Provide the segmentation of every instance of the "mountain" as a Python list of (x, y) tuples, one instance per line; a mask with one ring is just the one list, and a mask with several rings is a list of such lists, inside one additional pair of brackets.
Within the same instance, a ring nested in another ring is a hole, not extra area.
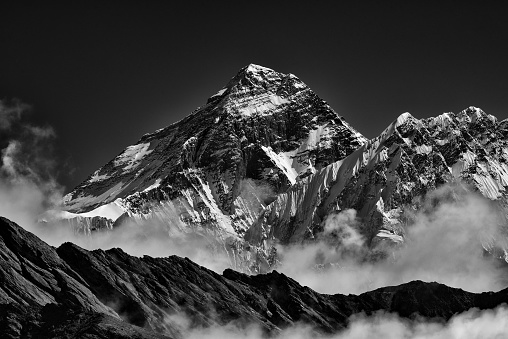
[(272, 199), (270, 192), (263, 192), (267, 186), (277, 194), (314, 172), (346, 156), (366, 142), (365, 138), (350, 126), (322, 100), (294, 75), (281, 73), (252, 64), (242, 69), (220, 91), (208, 99), (207, 103), (179, 122), (142, 137), (136, 144), (128, 147), (72, 191), (64, 199), (68, 217), (81, 216), (90, 217), (99, 216), (114, 220), (124, 213), (131, 215), (146, 214), (153, 210), (153, 203), (165, 202), (184, 224), (223, 229), (242, 236), (255, 219), (257, 212)]
[[(63, 220), (77, 232), (87, 234), (95, 230), (110, 229), (125, 221), (142, 222), (147, 219), (156, 220), (168, 227), (170, 232), (199, 232), (218, 240), (218, 248), (233, 247), (236, 253), (244, 248), (242, 237), (256, 220), (259, 214), (277, 195), (313, 173), (345, 157), (367, 141), (310, 89), (294, 75), (279, 73), (267, 68), (251, 64), (245, 67), (201, 107), (182, 120), (153, 133), (144, 135), (136, 144), (129, 146), (116, 157), (100, 168), (64, 198), (64, 211), (45, 215), (43, 221)], [(246, 261), (242, 258), (235, 258), (234, 262)], [(240, 267), (251, 267), (250, 262)]]
[[(254, 273), (265, 271), (277, 261), (273, 259), (275, 245), (298, 243), (319, 238), (328, 217), (349, 209), (357, 211), (359, 230), (371, 248), (380, 243), (399, 244), (404, 241), (405, 229), (412, 216), (406, 210), (420, 210), (422, 197), (446, 183), (465, 183), (506, 210), (508, 178), (508, 121), (500, 121), (475, 106), (458, 113), (445, 113), (433, 118), (418, 119), (407, 113), (402, 114), (377, 137), (368, 141), (294, 75), (280, 73), (264, 67), (251, 64), (243, 69), (201, 107), (182, 120), (143, 137), (94, 173), (64, 198), (64, 211), (50, 213), (43, 219), (52, 222), (60, 220), (78, 232), (88, 234), (96, 230), (111, 229), (127, 221), (142, 224), (147, 220), (164, 225), (170, 233), (197, 233), (210, 240), (214, 251), (227, 252), (233, 268)], [(498, 252), (493, 243), (486, 241), (482, 246), (501, 257), (508, 258), (507, 245)]]
[[(323, 232), (323, 224), (327, 217), (348, 209), (356, 209), (361, 231), (371, 245), (381, 242), (399, 243), (403, 241), (405, 226), (411, 218), (406, 212), (420, 209), (422, 197), (444, 184), (469, 184), (473, 190), (503, 207), (507, 207), (508, 187), (508, 120), (499, 121), (475, 106), (458, 113), (445, 113), (433, 118), (418, 119), (407, 113), (402, 114), (377, 137), (364, 144), (347, 157), (323, 168), (282, 193), (263, 212), (246, 234), (245, 239), (254, 245), (263, 246), (268, 242), (275, 240), (282, 243), (297, 243), (314, 238)], [(502, 256), (508, 258), (506, 250)]]
[(322, 333), (336, 333), (348, 325), (350, 316), (362, 312), (368, 315), (380, 310), (397, 313), (400, 317), (426, 319), (449, 319), (456, 314), (473, 308), (492, 309), (508, 301), (508, 290), (476, 294), (438, 284), (416, 281), (398, 286), (387, 287), (358, 295), (320, 294), (275, 271), (265, 274), (250, 276), (227, 269), (221, 276), (186, 259), (174, 256), (162, 258), (133, 257), (118, 249), (87, 251), (71, 243), (66, 243), (55, 249), (16, 224), (4, 218), (0, 218), (0, 324), (2, 338), (180, 338), (188, 332), (185, 323), (192, 328), (233, 325), (243, 328), (256, 324), (266, 334), (274, 334), (297, 323), (307, 325)]

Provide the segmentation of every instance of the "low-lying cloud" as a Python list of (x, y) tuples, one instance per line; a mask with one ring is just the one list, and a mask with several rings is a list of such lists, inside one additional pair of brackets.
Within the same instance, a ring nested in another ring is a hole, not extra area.
[[(324, 239), (311, 244), (299, 245), (277, 248), (282, 258), (282, 265), (278, 269), (305, 285), (323, 293), (360, 293), (383, 286), (401, 284), (412, 280), (435, 281), (474, 292), (503, 289), (507, 284), (507, 268), (502, 261), (486, 254), (482, 242), (489, 247), (505, 247), (503, 228), (504, 216), (496, 204), (476, 194), (452, 185), (446, 185), (427, 196), (418, 212), (406, 213), (410, 220), (405, 228), (405, 243), (401, 245), (387, 245), (387, 240), (380, 240), (379, 244), (373, 248), (367, 248), (365, 241), (357, 232), (358, 222), (353, 211), (349, 210), (328, 218), (325, 222), (324, 233), (328, 233)], [(337, 240), (333, 242), (333, 234)]]
[(30, 106), (18, 100), (6, 101), (0, 99), (0, 153), (1, 157), (0, 168), (0, 214), (27, 227), (32, 224), (36, 216), (61, 200), (61, 195), (64, 188), (58, 184), (54, 176), (56, 163), (52, 145), (56, 135), (52, 127), (48, 126), (38, 126), (29, 122)]
[[(368, 338), (391, 339), (483, 339), (506, 338), (508, 331), (508, 309), (505, 304), (492, 310), (484, 310), (472, 309), (468, 311), (454, 316), (448, 322), (427, 320), (412, 320), (399, 317), (398, 315), (381, 311), (369, 316), (362, 313), (354, 315), (350, 318), (348, 326), (343, 330), (335, 334), (324, 334), (309, 326), (301, 324), (297, 324), (284, 329), (269, 338), (276, 339), (359, 339)], [(215, 325), (197, 328), (190, 325), (192, 322), (182, 315), (177, 315), (167, 319), (170, 326), (177, 329), (183, 338), (192, 339), (256, 339), (267, 338), (260, 327), (254, 324), (238, 326), (233, 323), (222, 325)]]

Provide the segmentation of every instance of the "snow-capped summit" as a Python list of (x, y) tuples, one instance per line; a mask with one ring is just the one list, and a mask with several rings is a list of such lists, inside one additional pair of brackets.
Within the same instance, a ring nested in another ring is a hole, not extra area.
[(145, 135), (135, 144), (128, 147), (94, 173), (65, 197), (65, 207), (68, 212), (80, 214), (112, 209), (116, 211), (120, 205), (127, 215), (138, 216), (169, 214), (178, 227), (199, 227), (224, 231), (237, 237), (242, 235), (256, 219), (260, 210), (273, 199), (274, 195), (282, 192), (307, 176), (346, 156), (366, 142), (365, 138), (348, 124), (296, 76), (277, 72), (268, 68), (252, 64), (245, 67), (201, 107), (185, 118), (169, 126)]
[(145, 135), (135, 144), (127, 147), (64, 198), (66, 212), (58, 216), (68, 219), (70, 224), (87, 234), (90, 228), (111, 227), (125, 219), (136, 220), (156, 218), (169, 228), (211, 234), (234, 258), (236, 268), (242, 269), (270, 252), (272, 244), (301, 242), (318, 237), (328, 216), (344, 209), (356, 209), (362, 234), (370, 244), (382, 241), (400, 242), (404, 240), (402, 214), (405, 207), (413, 207), (415, 200), (445, 183), (461, 181), (468, 183), (484, 196), (508, 205), (508, 121), (499, 121), (473, 105), (459, 113), (444, 113), (433, 118), (419, 119), (407, 112), (400, 115), (376, 138), (367, 140), (346, 122), (296, 76), (252, 64), (243, 68), (221, 89), (207, 100), (206, 104), (174, 124)]

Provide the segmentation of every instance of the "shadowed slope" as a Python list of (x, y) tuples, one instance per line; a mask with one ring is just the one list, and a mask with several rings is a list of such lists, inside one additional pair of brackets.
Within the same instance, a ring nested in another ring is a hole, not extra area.
[(333, 333), (347, 326), (349, 316), (361, 312), (371, 314), (379, 310), (398, 313), (402, 317), (448, 318), (474, 307), (487, 310), (508, 301), (508, 290), (476, 294), (438, 284), (416, 281), (398, 286), (382, 288), (359, 295), (327, 295), (318, 293), (277, 272), (252, 276), (228, 270), (221, 276), (186, 259), (173, 256), (165, 258), (133, 257), (119, 249), (87, 251), (69, 242), (55, 249), (7, 219), (0, 218), (0, 326), (7, 337), (65, 337), (72, 333), (91, 338), (119, 337), (157, 338), (164, 334), (174, 338), (182, 335), (173, 316), (185, 316), (195, 328), (233, 323), (241, 327), (256, 323), (267, 333), (272, 333), (298, 322), (307, 324), (319, 331)]

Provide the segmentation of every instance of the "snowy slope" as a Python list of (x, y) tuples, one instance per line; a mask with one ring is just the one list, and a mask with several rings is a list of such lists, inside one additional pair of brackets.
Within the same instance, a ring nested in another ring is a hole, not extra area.
[(267, 248), (271, 242), (295, 243), (313, 238), (323, 231), (323, 223), (327, 216), (341, 210), (352, 208), (356, 210), (363, 226), (362, 231), (369, 241), (391, 240), (398, 243), (402, 240), (403, 222), (399, 217), (404, 206), (413, 206), (418, 199), (443, 183), (459, 181), (469, 183), (488, 199), (505, 202), (508, 195), (508, 130), (506, 121), (498, 122), (496, 118), (475, 107), (471, 107), (457, 114), (445, 113), (437, 117), (420, 120), (405, 112), (389, 126), (380, 136), (369, 141), (347, 157), (322, 169), (278, 196), (276, 200), (268, 206), (258, 220), (247, 233), (245, 239), (253, 244)]
[[(280, 73), (264, 67), (251, 64), (243, 69), (201, 107), (179, 122), (144, 136), (94, 173), (64, 198), (65, 210), (73, 215), (100, 215), (115, 220), (123, 212), (132, 217), (146, 218), (165, 206), (185, 225), (218, 230), (241, 236), (257, 218), (258, 214), (275, 196), (314, 172), (345, 157), (366, 142), (365, 138), (350, 126), (322, 100), (294, 75)], [(111, 214), (112, 203), (116, 214)]]
[(376, 138), (368, 141), (294, 75), (280, 73), (264, 67), (251, 64), (243, 69), (201, 107), (179, 122), (146, 135), (103, 166), (64, 198), (64, 212), (46, 219), (64, 219), (78, 231), (86, 234), (101, 228), (110, 229), (127, 219), (138, 223), (151, 218), (167, 226), (169, 235), (179, 232), (197, 232), (212, 238), (229, 253), (235, 268), (249, 267), (267, 259), (275, 243), (297, 243), (317, 238), (323, 231), (326, 218), (342, 210), (355, 209), (361, 225), (361, 231), (370, 244), (381, 242), (398, 244), (404, 241), (404, 207), (417, 208), (418, 199), (447, 182), (466, 182), (486, 197), (508, 207), (508, 120), (501, 121), (473, 106), (459, 113), (444, 113), (434, 118), (418, 119), (407, 113), (402, 114)]

